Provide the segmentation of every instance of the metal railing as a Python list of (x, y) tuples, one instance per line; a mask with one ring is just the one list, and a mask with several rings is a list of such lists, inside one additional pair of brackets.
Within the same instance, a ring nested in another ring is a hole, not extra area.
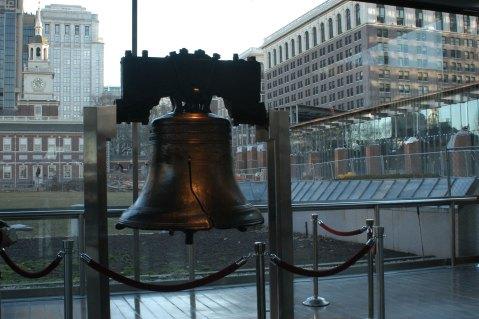
[[(425, 177), (435, 177), (458, 176), (466, 177), (475, 176), (479, 173), (479, 149), (461, 149), (437, 152), (388, 155), (355, 158), (319, 163), (311, 163), (291, 164), (291, 180), (327, 180), (344, 179), (365, 178), (374, 179), (378, 178)], [(264, 166), (258, 168), (236, 169), (236, 180), (259, 181), (267, 181), (267, 170)]]
[[(293, 213), (300, 212), (310, 212), (344, 210), (373, 209), (375, 213), (375, 225), (380, 225), (380, 208), (403, 207), (436, 206), (451, 206), (450, 212), (452, 217), (456, 215), (455, 205), (461, 205), (474, 204), (478, 202), (478, 196), (468, 196), (464, 197), (451, 197), (404, 200), (384, 200), (360, 202), (354, 202), (350, 201), (333, 203), (318, 203), (292, 204)], [(75, 236), (66, 236), (72, 238), (76, 237), (77, 241), (76, 246), (80, 252), (85, 250), (84, 213), (83, 209), (58, 209), (56, 210), (18, 210), (0, 211), (0, 219), (5, 220), (39, 221), (51, 219), (54, 220), (76, 220), (76, 224), (77, 228)], [(78, 260), (78, 287), (76, 288), (81, 295), (85, 292), (85, 269), (83, 264)], [(122, 212), (126, 207), (113, 207), (108, 209), (108, 218), (118, 218)], [(262, 213), (268, 213), (268, 204), (255, 205)], [(455, 246), (451, 244), (451, 262), (455, 264)], [(455, 238), (455, 225), (451, 216), (451, 237)]]

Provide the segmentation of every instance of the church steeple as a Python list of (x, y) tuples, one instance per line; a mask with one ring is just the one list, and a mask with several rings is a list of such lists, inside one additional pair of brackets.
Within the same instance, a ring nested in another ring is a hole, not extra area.
[(43, 27), (41, 19), (40, 8), (39, 6), (36, 12), (35, 23), (35, 36), (43, 36)]
[(48, 62), (49, 55), (48, 52), (49, 48), (47, 39), (43, 35), (43, 27), (41, 18), (40, 3), (36, 12), (35, 23), (35, 36), (33, 37), (28, 45), (29, 55), (29, 62), (32, 61), (36, 62), (41, 61)]

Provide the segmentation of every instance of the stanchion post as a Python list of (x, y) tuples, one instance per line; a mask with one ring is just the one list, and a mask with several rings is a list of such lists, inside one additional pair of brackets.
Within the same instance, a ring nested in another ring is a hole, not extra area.
[[(303, 305), (314, 307), (323, 307), (329, 305), (330, 302), (319, 296), (319, 280), (317, 277), (313, 277), (313, 296), (309, 297), (304, 301), (303, 300)], [(319, 258), (318, 253), (318, 214), (312, 214), (311, 217), (312, 221), (313, 241), (313, 270), (317, 271), (318, 269)]]
[(265, 285), (265, 264), (264, 259), (265, 247), (265, 243), (261, 242), (255, 242), (256, 269), (256, 278), (257, 300), (257, 311), (258, 319), (266, 319), (266, 306)]
[(64, 262), (64, 319), (73, 319), (73, 279), (72, 268), (73, 248), (74, 240), (63, 240)]
[(385, 319), (385, 296), (384, 275), (384, 258), (383, 251), (384, 247), (383, 243), (384, 233), (384, 227), (379, 226), (375, 226), (376, 248), (376, 268), (377, 272), (378, 294), (379, 311), (378, 318), (381, 319)]
[[(370, 249), (368, 253), (368, 263), (367, 267), (368, 271), (368, 318), (374, 318), (374, 267), (373, 262), (374, 264), (374, 258), (373, 251)], [(368, 242), (373, 236), (374, 219), (366, 219), (366, 226), (368, 227), (367, 234), (367, 238)]]

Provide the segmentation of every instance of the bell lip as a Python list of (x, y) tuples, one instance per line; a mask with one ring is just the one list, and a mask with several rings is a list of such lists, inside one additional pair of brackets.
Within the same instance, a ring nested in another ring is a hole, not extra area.
[(171, 224), (171, 226), (166, 226), (166, 224), (161, 224), (163, 225), (157, 227), (153, 224), (145, 225), (143, 223), (127, 221), (123, 221), (119, 220), (115, 227), (121, 229), (126, 228), (143, 230), (147, 230), (182, 231), (199, 231), (203, 230), (208, 231), (214, 229), (229, 229), (246, 228), (260, 225), (264, 224), (264, 218), (260, 219), (239, 225), (233, 225), (223, 226), (219, 225), (215, 226), (201, 226), (193, 227), (190, 225), (186, 226), (181, 226), (177, 224)]
[(130, 221), (119, 219), (115, 227), (121, 226), (121, 228), (127, 228), (145, 230), (172, 230), (177, 231), (184, 230), (188, 231), (189, 230), (209, 230), (213, 228), (209, 223), (201, 224), (197, 226), (191, 226), (190, 224), (182, 226), (176, 223), (168, 225), (168, 224), (162, 222), (161, 227), (157, 226), (153, 223), (146, 224), (138, 222)]
[[(256, 226), (264, 224), (265, 220), (259, 210), (255, 209), (259, 214), (258, 218), (251, 219), (246, 222), (236, 225), (229, 224), (224, 226), (220, 224), (218, 225), (213, 225), (209, 223), (211, 222), (200, 223), (195, 226), (190, 224), (186, 224), (172, 223), (171, 224), (165, 223), (157, 224), (159, 223), (149, 223), (147, 224), (122, 218), (119, 219), (116, 225), (116, 228), (119, 229), (127, 228), (145, 230), (159, 230), (186, 231), (195, 231), (217, 229), (227, 229), (244, 228)], [(256, 208), (253, 205), (249, 204), (254, 208)]]

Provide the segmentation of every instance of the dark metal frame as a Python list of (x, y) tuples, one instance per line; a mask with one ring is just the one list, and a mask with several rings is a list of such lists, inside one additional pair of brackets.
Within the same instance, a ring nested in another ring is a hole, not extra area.
[(459, 14), (474, 15), (479, 16), (479, 2), (472, 0), (458, 0), (454, 1), (444, 0), (361, 0), (361, 2), (375, 3), (380, 4), (398, 6), (428, 10), (434, 11), (449, 12)]

